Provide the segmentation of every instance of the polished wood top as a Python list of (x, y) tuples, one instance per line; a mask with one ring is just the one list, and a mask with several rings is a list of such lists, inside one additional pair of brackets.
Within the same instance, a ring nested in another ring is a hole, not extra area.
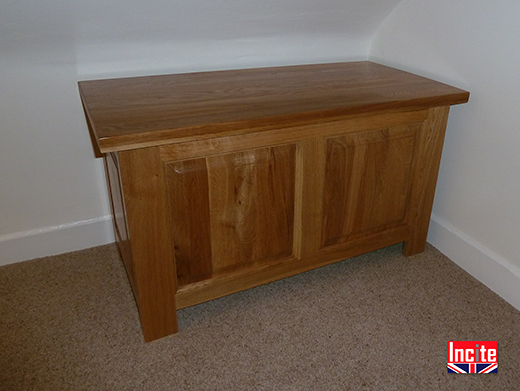
[(468, 92), (422, 77), (374, 63), (364, 61), (358, 62), (306, 65), (152, 76), (86, 81), (79, 82), (80, 93), (91, 132), (102, 153), (232, 134), (244, 133), (285, 126), (323, 122), (355, 115), (384, 111), (403, 111), (466, 103), (470, 97)]

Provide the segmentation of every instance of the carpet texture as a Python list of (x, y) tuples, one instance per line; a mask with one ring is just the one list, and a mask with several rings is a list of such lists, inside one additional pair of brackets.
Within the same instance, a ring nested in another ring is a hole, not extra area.
[[(143, 342), (137, 310), (124, 269), (114, 244), (0, 267), (0, 390), (299, 390), (482, 390), (511, 391), (520, 389), (520, 313), (470, 276), (431, 246), (422, 254), (407, 258), (401, 255), (401, 246), (397, 245), (296, 276), (178, 311), (180, 333), (149, 343)], [(448, 340), (499, 340), (499, 374), (467, 375), (446, 374), (446, 352)]]

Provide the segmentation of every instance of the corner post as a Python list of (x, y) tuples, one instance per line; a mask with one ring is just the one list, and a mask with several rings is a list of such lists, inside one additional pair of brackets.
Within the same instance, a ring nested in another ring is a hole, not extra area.
[(176, 302), (177, 280), (174, 253), (173, 239), (170, 226), (164, 169), (160, 156), (158, 147), (152, 147), (119, 152), (120, 171), (124, 197), (130, 243), (131, 255), (135, 280), (135, 294), (139, 310), (145, 342), (151, 341), (177, 332)]
[(427, 119), (423, 124), (416, 137), (415, 144), (412, 184), (407, 221), (411, 230), (410, 239), (404, 242), (403, 255), (410, 256), (424, 251), (428, 232), (438, 174), (441, 158), (447, 123), (450, 106), (443, 106), (431, 108)]

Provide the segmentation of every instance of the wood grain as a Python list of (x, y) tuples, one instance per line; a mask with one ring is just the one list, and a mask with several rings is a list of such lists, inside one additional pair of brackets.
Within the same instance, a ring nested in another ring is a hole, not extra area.
[(365, 234), (403, 224), (406, 215), (414, 141), (414, 134), (420, 125), (403, 126), (333, 137), (327, 140), (327, 152), (323, 198), (324, 219), (323, 224), (322, 243), (324, 247), (344, 242)]
[(425, 248), (428, 231), (433, 204), (437, 180), (450, 106), (439, 107), (431, 108), (428, 119), (423, 125), (417, 134), (416, 138), (414, 155), (412, 184), (407, 221), (412, 228), (412, 235), (410, 239), (405, 241), (403, 253), (408, 256), (423, 252)]
[(330, 247), (323, 251), (310, 257), (300, 259), (292, 258), (281, 259), (274, 263), (262, 265), (251, 269), (240, 270), (198, 283), (187, 285), (179, 289), (176, 298), (177, 308), (181, 309), (190, 306), (274, 281), (304, 272), (384, 247), (401, 242), (409, 237), (409, 228), (406, 224), (386, 230), (381, 231), (338, 247)]
[(323, 64), (196, 73), (85, 81), (79, 82), (80, 95), (84, 103), (86, 115), (101, 152), (115, 151), (225, 135), (252, 132), (259, 128), (287, 126), (300, 122), (299, 124), (330, 121), (337, 117), (381, 111), (411, 111), (430, 107), (463, 103), (467, 101), (469, 94), (465, 91), (405, 72), (370, 62), (352, 62), (346, 63)]
[(147, 148), (120, 152), (119, 157), (121, 177), (126, 208), (132, 258), (137, 294), (136, 294), (145, 341), (150, 341), (177, 332), (177, 323), (175, 301), (177, 286), (172, 236), (169, 218), (166, 186), (163, 165), (160, 159), (158, 148)]
[(127, 216), (123, 197), (122, 184), (117, 153), (110, 153), (104, 156), (104, 160), (111, 207), (114, 225), (115, 236), (117, 245), (123, 259), (128, 276), (134, 292), (137, 292), (136, 285), (135, 275), (134, 271), (127, 224)]
[(295, 155), (297, 149), (293, 144), (267, 148), (251, 150), (231, 154), (214, 156), (207, 159), (211, 217), (211, 244), (214, 276), (242, 268), (260, 264), (281, 258), (292, 256), (293, 248)]
[(303, 139), (299, 147), (298, 161), (297, 183), (299, 184), (297, 197), (298, 207), (297, 211), (299, 218), (299, 232), (296, 250), (297, 256), (301, 258), (307, 258), (311, 257), (317, 253), (320, 247), (322, 217), (323, 209), (321, 205), (322, 201), (324, 188), (323, 186), (325, 175), (325, 156), (326, 152), (325, 139), (322, 137)]
[(165, 166), (171, 215), (171, 223), (173, 238), (175, 245), (175, 254), (178, 282), (179, 286), (199, 281), (211, 277), (213, 272), (211, 246), (209, 194), (208, 173), (206, 159), (197, 159), (166, 163)]
[(275, 129), (265, 131), (243, 134), (237, 134), (213, 138), (204, 138), (187, 142), (177, 143), (166, 145), (160, 147), (161, 157), (164, 161), (191, 159), (199, 157), (204, 157), (248, 149), (259, 148), (269, 145), (296, 143), (306, 138), (320, 138), (377, 129), (411, 123), (422, 123), (428, 118), (428, 110), (421, 110), (401, 113), (390, 113), (359, 116), (311, 125), (293, 126), (286, 128), (279, 127)]

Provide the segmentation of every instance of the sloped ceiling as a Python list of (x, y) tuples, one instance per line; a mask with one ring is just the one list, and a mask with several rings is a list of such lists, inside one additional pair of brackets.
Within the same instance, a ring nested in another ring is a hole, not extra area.
[(49, 2), (34, 0), (8, 0), (0, 5), (0, 52), (4, 55), (26, 53), (52, 53), (58, 60), (78, 63), (79, 74), (98, 73), (105, 70), (133, 67), (137, 69), (153, 68), (154, 64), (180, 61), (179, 68), (197, 67), (197, 61), (204, 63), (214, 62), (216, 67), (225, 67), (234, 63), (238, 66), (274, 62), (298, 62), (334, 59), (349, 57), (363, 57), (368, 51), (370, 40), (380, 25), (401, 0), (147, 0), (56, 0)]
[(244, 38), (268, 37), (291, 34), (339, 34), (357, 36), (371, 36), (379, 25), (400, 0), (178, 0), (174, 1), (160, 0), (116, 0), (108, 3), (106, 0), (82, 1), (78, 4), (77, 21), (78, 35), (85, 40), (91, 38), (129, 40), (146, 38), (153, 39), (207, 39), (214, 40)]

